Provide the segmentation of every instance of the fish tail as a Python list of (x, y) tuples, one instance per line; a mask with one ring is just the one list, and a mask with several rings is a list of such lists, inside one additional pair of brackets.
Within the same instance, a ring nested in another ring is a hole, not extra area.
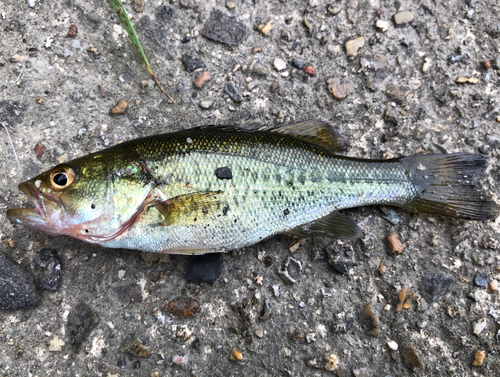
[(498, 205), (483, 192), (478, 181), (485, 169), (486, 163), (486, 158), (479, 155), (458, 153), (454, 154), (412, 156), (401, 158), (400, 162), (408, 171), (412, 182), (417, 190), (418, 194), (415, 198), (407, 203), (406, 208), (428, 213), (439, 214), (473, 220), (489, 220), (497, 217), (499, 210)]

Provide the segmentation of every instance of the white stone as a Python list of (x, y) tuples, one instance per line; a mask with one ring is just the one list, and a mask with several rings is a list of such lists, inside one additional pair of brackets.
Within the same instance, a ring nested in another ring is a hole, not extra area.
[(486, 317), (483, 317), (474, 322), (473, 326), (473, 330), (474, 334), (478, 335), (483, 331), (486, 326), (487, 322)]
[(274, 65), (277, 71), (280, 71), (286, 68), (286, 62), (283, 60), (279, 58), (275, 58), (274, 63)]
[(382, 32), (386, 32), (389, 28), (390, 24), (389, 21), (379, 19), (379, 20), (376, 21), (376, 27), (382, 31)]
[(398, 351), (398, 344), (394, 341), (389, 341), (387, 344), (389, 348), (396, 351), (397, 349)]

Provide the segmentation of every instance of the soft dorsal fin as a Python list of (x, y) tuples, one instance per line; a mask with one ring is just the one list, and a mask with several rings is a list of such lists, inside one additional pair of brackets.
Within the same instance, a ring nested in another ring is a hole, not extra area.
[(324, 122), (313, 120), (309, 120), (286, 125), (269, 131), (273, 132), (293, 136), (312, 144), (320, 146), (331, 151), (341, 151), (346, 150), (347, 146), (338, 133), (332, 129), (330, 125)]
[(334, 237), (340, 239), (355, 239), (363, 236), (362, 230), (351, 217), (343, 214), (337, 211), (334, 211), (328, 215), (313, 222), (302, 225), (293, 229), (288, 232), (289, 233), (301, 236), (309, 236)]

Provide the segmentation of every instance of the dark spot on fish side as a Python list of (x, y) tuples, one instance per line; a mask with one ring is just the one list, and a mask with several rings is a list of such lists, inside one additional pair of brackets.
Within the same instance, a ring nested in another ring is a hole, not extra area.
[(290, 213), (289, 209), (285, 209), (283, 212), (285, 216), (290, 214)]
[(88, 233), (90, 231), (87, 229), (85, 229), (85, 232)]
[(206, 208), (205, 205), (202, 209), (202, 212), (205, 214), (209, 213), (208, 212), (207, 206)]
[(232, 179), (232, 172), (230, 168), (228, 167), (220, 167), (215, 170), (215, 175), (220, 179)]
[(197, 218), (194, 218), (195, 223), (197, 220)]
[(226, 205), (223, 209), (223, 215), (226, 216), (229, 210), (229, 205)]
[(92, 203), (91, 206), (92, 209), (95, 209), (96, 208), (95, 204)]

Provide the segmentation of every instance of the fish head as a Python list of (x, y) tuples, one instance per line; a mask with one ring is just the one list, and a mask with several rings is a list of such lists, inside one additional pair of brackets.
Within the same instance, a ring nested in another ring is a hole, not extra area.
[(35, 207), (11, 209), (7, 210), (7, 216), (12, 222), (53, 235), (61, 235), (73, 237), (93, 243), (102, 243), (118, 236), (131, 226), (136, 218), (147, 204), (152, 192), (152, 183), (144, 179), (140, 164), (120, 159), (91, 155), (86, 157), (58, 165), (34, 178), (19, 184), (18, 188), (32, 201)]

